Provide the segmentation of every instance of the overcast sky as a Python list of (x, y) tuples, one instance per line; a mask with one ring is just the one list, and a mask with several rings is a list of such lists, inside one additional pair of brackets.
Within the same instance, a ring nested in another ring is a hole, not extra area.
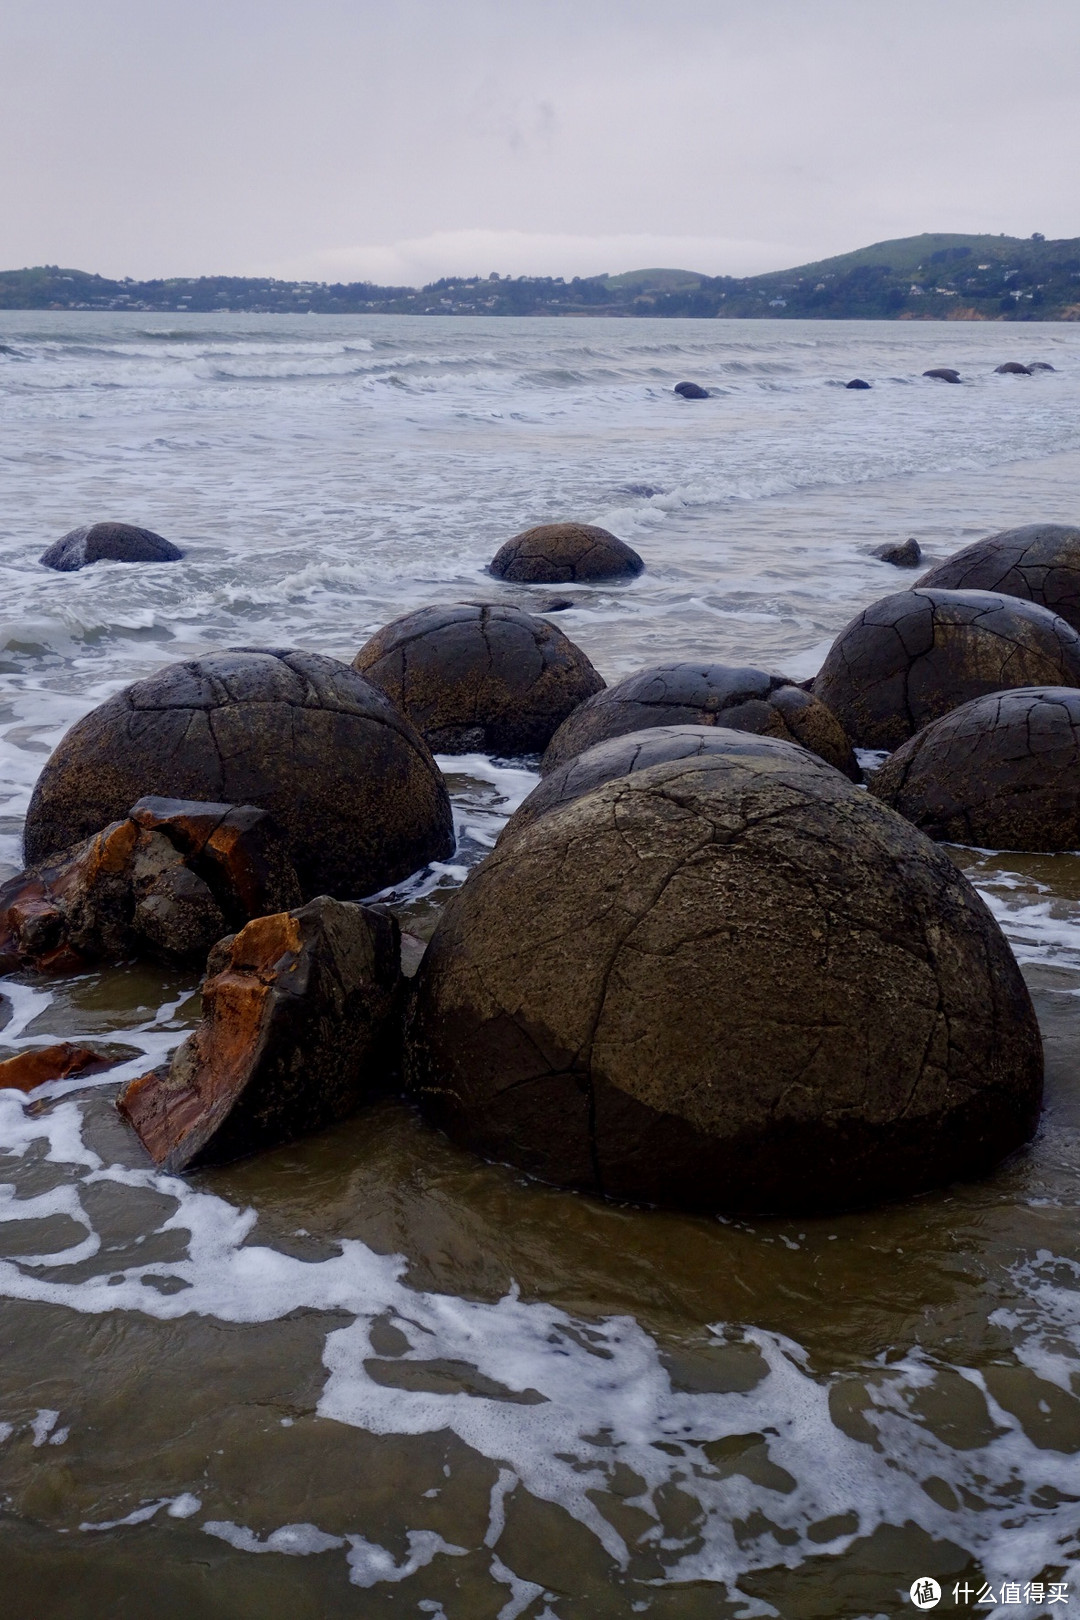
[(437, 0), (0, 0), (0, 269), (44, 262), (132, 277), (229, 273), (417, 283), (445, 273), (584, 274), (660, 265), (736, 274), (785, 267), (884, 239), (930, 229), (1080, 236), (1080, 0), (670, 0)]

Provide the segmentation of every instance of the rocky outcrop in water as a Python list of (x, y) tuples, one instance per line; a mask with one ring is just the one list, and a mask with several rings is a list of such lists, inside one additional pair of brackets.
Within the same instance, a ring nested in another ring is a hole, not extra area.
[(872, 555), (894, 566), (908, 568), (918, 566), (922, 559), (922, 551), (917, 541), (910, 537), (906, 542), (885, 544), (874, 549)]
[(550, 771), (508, 820), (499, 838), (506, 841), (550, 810), (571, 802), (606, 782), (676, 760), (718, 756), (731, 760), (753, 761), (758, 769), (791, 772), (805, 763), (816, 775), (823, 761), (798, 745), (777, 737), (735, 730), (725, 726), (663, 725), (611, 738), (584, 750)]
[(1028, 376), (1032, 374), (1032, 368), (1016, 361), (1009, 361), (995, 367), (995, 374), (1021, 375)]
[(812, 689), (836, 715), (857, 747), (892, 750), (932, 720), (986, 693), (1034, 684), (1080, 686), (1080, 635), (1065, 620), (1032, 603), (989, 591), (925, 589), (921, 586), (876, 601), (846, 627), (834, 643)]
[(705, 1210), (825, 1210), (895, 1197), (985, 1171), (1028, 1138), (1036, 1122), (1042, 1082), (1041, 1042), (1031, 1003), (1011, 950), (988, 911), (947, 855), (908, 823), (824, 764), (804, 758), (790, 771), (713, 756), (661, 765), (611, 782), (544, 815), (495, 850), (449, 901), (419, 970), (406, 1041), (406, 1080), (425, 1113), (460, 1143), (554, 1183), (616, 1197)]
[(719, 725), (736, 730), (783, 738), (803, 745), (858, 781), (859, 774), (850, 743), (839, 721), (817, 697), (800, 689), (782, 676), (751, 668), (688, 662), (653, 667), (632, 674), (584, 702), (557, 731), (543, 757), (540, 769), (544, 775), (574, 756), (604, 740), (654, 726), (689, 725)]
[(479, 751), (510, 755), (542, 751), (559, 725), (583, 701), (605, 685), (582, 650), (548, 622), (511, 605), (456, 604), (445, 608), (427, 607), (405, 615), (376, 633), (357, 654), (353, 666), (404, 711), (434, 752), (460, 753)]
[(683, 398), (690, 400), (698, 400), (710, 397), (708, 390), (697, 384), (689, 381), (684, 381), (674, 386), (673, 392)]
[(114, 696), (71, 728), (44, 767), (31, 799), (25, 833), (26, 858), (35, 864), (125, 815), (132, 803), (146, 793), (258, 806), (273, 814), (306, 897), (323, 891), (351, 897), (373, 893), (454, 849), (452, 814), (445, 783), (425, 743), (405, 716), (377, 688), (343, 663), (310, 652), (239, 649), (167, 666)]
[(644, 571), (644, 562), (635, 550), (601, 527), (576, 523), (558, 523), (536, 526), (508, 540), (499, 550), (488, 568), (496, 578), (529, 583), (569, 583), (633, 577)]
[(184, 554), (177, 546), (154, 532), (138, 527), (112, 521), (75, 528), (46, 550), (38, 560), (42, 565), (58, 571), (75, 571), (103, 560), (127, 562), (165, 562), (181, 560)]
[(119, 1110), (136, 1131), (155, 1163), (172, 1173), (202, 1165), (224, 1162), (283, 1143), (348, 1116), (365, 1100), (385, 1091), (389, 1065), (382, 1041), (397, 1012), (400, 978), (398, 926), (386, 912), (321, 896), (300, 909), (256, 919), (235, 935), (219, 941), (207, 964), (202, 1021), (167, 1064), (130, 1083), (116, 1100)]
[(845, 388), (849, 390), (869, 390), (872, 384), (861, 378), (853, 378), (845, 384)]
[(213, 943), (228, 930), (258, 915), (300, 903), (299, 885), (282, 840), (267, 812), (254, 808), (147, 798), (137, 803), (124, 821), (117, 821), (53, 861), (30, 868), (0, 887), (0, 971), (22, 966), (49, 971), (76, 971), (88, 963), (151, 955), (174, 961), (201, 964)]
[(1080, 632), (1080, 527), (1055, 524), (1033, 524), (997, 533), (970, 545), (924, 574), (918, 587), (954, 590), (989, 590), (1035, 602), (1065, 619)]
[(0, 1090), (13, 1089), (28, 1092), (43, 1084), (82, 1075), (88, 1075), (111, 1067), (115, 1060), (93, 1049), (67, 1042), (61, 1042), (49, 1046), (28, 1048), (0, 1062)]
[(935, 367), (924, 371), (923, 376), (931, 379), (940, 380), (947, 383), (958, 384), (962, 381), (959, 372), (953, 368), (943, 367)]
[(932, 838), (984, 847), (1039, 851), (1080, 849), (1080, 691), (1070, 687), (1034, 687), (997, 693), (967, 703), (928, 726), (899, 748), (871, 778), (870, 790)]

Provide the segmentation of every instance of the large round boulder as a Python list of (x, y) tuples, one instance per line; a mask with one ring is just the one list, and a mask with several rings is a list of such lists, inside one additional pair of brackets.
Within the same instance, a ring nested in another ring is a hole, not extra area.
[(824, 1210), (900, 1196), (986, 1170), (1029, 1137), (1037, 1120), (1042, 1078), (1041, 1041), (1031, 1002), (1010, 947), (983, 903), (946, 854), (898, 815), (821, 763), (710, 757), (659, 765), (616, 780), (548, 813), (495, 850), (449, 901), (421, 965), (406, 1038), (406, 1081), (424, 1112), (457, 1141), (557, 1184), (612, 1196), (704, 1210)]
[(509, 818), (500, 836), (507, 839), (553, 808), (570, 802), (608, 781), (672, 761), (718, 755), (731, 759), (780, 762), (787, 769), (796, 769), (803, 763), (817, 773), (823, 761), (797, 744), (776, 737), (731, 729), (725, 726), (664, 725), (607, 739), (572, 757), (548, 773)]
[(270, 811), (283, 835), (304, 896), (360, 897), (377, 891), (454, 849), (452, 813), (444, 781), (421, 737), (385, 695), (345, 664), (320, 655), (296, 651), (229, 650), (163, 668), (108, 699), (69, 730), (41, 772), (30, 803), (25, 830), (26, 859), (36, 863), (126, 815), (132, 803), (146, 795), (251, 805)]
[(182, 559), (184, 554), (177, 546), (152, 531), (119, 522), (102, 522), (72, 530), (46, 550), (39, 559), (41, 564), (58, 571), (75, 571), (102, 560), (129, 562), (164, 562)]
[(973, 543), (922, 576), (918, 587), (955, 590), (989, 590), (1034, 602), (1055, 612), (1080, 631), (1080, 527), (1054, 524), (1035, 524), (1001, 532)]
[(641, 573), (645, 566), (642, 558), (625, 543), (601, 527), (576, 523), (557, 523), (536, 526), (513, 537), (499, 549), (488, 568), (495, 577), (524, 583), (569, 583), (633, 577)]
[(689, 662), (652, 667), (632, 674), (585, 701), (559, 728), (545, 752), (540, 768), (544, 775), (574, 756), (604, 740), (654, 726), (689, 725), (719, 726), (795, 741), (857, 780), (859, 773), (849, 741), (839, 721), (820, 700), (791, 683), (786, 677), (752, 668)]
[(961, 706), (923, 729), (896, 751), (870, 781), (871, 792), (904, 815), (931, 838), (986, 847), (1039, 851), (1080, 849), (1080, 690), (1064, 687), (1028, 687), (984, 696)]
[(604, 682), (582, 650), (549, 622), (510, 605), (457, 604), (446, 607), (426, 607), (403, 616), (376, 633), (358, 652), (352, 666), (387, 694), (407, 715), (434, 751), (452, 753), (479, 751), (504, 754), (539, 753), (574, 707), (604, 687)]
[(1080, 686), (1080, 635), (1064, 619), (1033, 603), (990, 591), (928, 589), (920, 587), (877, 600), (847, 626), (834, 642), (812, 689), (836, 715), (857, 747), (892, 750), (932, 720), (988, 692), (1039, 684)]

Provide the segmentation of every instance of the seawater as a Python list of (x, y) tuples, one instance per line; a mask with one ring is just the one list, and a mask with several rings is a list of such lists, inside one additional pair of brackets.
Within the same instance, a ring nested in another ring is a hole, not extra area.
[[(3, 1053), (68, 1037), (112, 1043), (118, 1066), (101, 1078), (0, 1095), (0, 1553), (5, 1615), (67, 1617), (427, 1616), (431, 1620), (753, 1616), (865, 1620), (913, 1612), (905, 1594), (918, 1575), (953, 1583), (1062, 1582), (1080, 1604), (1080, 1084), (1080, 859), (954, 850), (1005, 928), (1036, 997), (1050, 1065), (1047, 1110), (1037, 1141), (988, 1179), (879, 1210), (817, 1220), (709, 1220), (602, 1204), (546, 1188), (456, 1150), (398, 1103), (256, 1160), (181, 1180), (154, 1172), (111, 1108), (117, 1083), (162, 1059), (198, 1017), (197, 980), (146, 966), (3, 983)], [(0, 873), (19, 869), (22, 815), (41, 764), (69, 724), (116, 689), (163, 663), (222, 646), (298, 646), (349, 659), (375, 627), (425, 602), (573, 600), (555, 619), (609, 679), (647, 662), (698, 657), (812, 674), (834, 634), (866, 603), (912, 580), (872, 558), (875, 545), (916, 535), (931, 562), (988, 531), (1035, 520), (1077, 522), (1080, 469), (1080, 327), (1040, 325), (163, 316), (0, 313)], [(389, 896), (407, 926), (423, 934), (535, 780), (534, 761), (442, 758), (455, 803), (458, 852)], [(569, 517), (605, 524), (642, 552), (648, 572), (627, 586), (506, 587), (483, 572), (499, 543), (528, 524)], [(149, 525), (186, 549), (181, 564), (49, 574), (36, 558), (69, 527), (109, 517)], [(1004, 358), (1049, 360), (1056, 370), (1024, 379), (992, 373)], [(702, 403), (672, 396), (683, 377), (715, 391)], [(921, 377), (942, 363), (965, 374), (959, 389)]]

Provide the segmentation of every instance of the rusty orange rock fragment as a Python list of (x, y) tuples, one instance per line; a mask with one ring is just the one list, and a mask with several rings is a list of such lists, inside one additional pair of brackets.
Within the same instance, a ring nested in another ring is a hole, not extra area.
[(46, 1047), (26, 1050), (0, 1063), (0, 1089), (15, 1089), (28, 1092), (49, 1081), (63, 1079), (95, 1069), (103, 1069), (111, 1066), (111, 1060), (92, 1050), (72, 1043), (63, 1042)]

